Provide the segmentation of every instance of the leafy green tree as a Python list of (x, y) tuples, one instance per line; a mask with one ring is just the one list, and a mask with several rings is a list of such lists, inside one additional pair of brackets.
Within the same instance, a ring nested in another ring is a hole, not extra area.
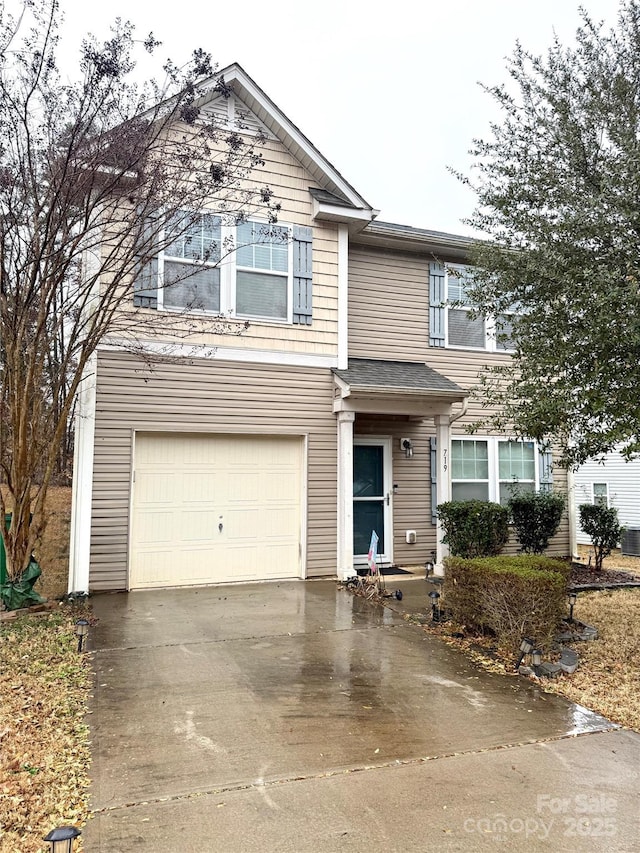
[(488, 371), (482, 380), (487, 405), (500, 407), (496, 425), (515, 424), (517, 433), (541, 440), (552, 435), (563, 444), (565, 461), (576, 465), (619, 444), (625, 456), (640, 452), (640, 185), (640, 1), (623, 0), (614, 29), (592, 22), (584, 10), (574, 46), (564, 46), (556, 39), (544, 56), (531, 55), (519, 43), (508, 63), (509, 82), (486, 90), (499, 107), (501, 119), (492, 125), (490, 139), (474, 141), (472, 176), (461, 178), (477, 191), (477, 209), (468, 222), (489, 238), (475, 247), (473, 259), (480, 270), (469, 288), (480, 313), (503, 321), (503, 334), (516, 342), (512, 362)]
[(603, 565), (603, 561), (619, 544), (625, 529), (619, 522), (617, 509), (613, 507), (608, 507), (592, 504), (580, 504), (579, 509), (580, 525), (585, 533), (591, 538), (595, 557), (594, 572), (601, 572)]

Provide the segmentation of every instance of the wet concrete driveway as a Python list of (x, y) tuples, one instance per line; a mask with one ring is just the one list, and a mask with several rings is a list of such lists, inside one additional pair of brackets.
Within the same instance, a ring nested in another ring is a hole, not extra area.
[[(502, 841), (511, 849), (564, 850), (563, 821), (576, 810), (555, 814), (536, 799), (577, 788), (590, 796), (603, 791), (616, 800), (616, 837), (628, 845), (637, 833), (639, 737), (613, 729), (607, 721), (523, 681), (480, 672), (461, 655), (404, 620), (401, 613), (362, 601), (328, 580), (141, 592), (99, 596), (92, 601), (100, 623), (92, 633), (96, 678), (92, 712), (93, 770), (92, 806), (97, 814), (85, 830), (87, 853), (202, 851), (349, 851), (430, 850), (434, 832), (439, 850), (494, 850), (502, 823), (488, 833), (478, 821), (509, 811), (511, 821), (554, 819), (556, 832), (534, 838), (507, 825)], [(410, 597), (424, 595), (424, 581), (411, 579), (403, 584)], [(580, 850), (599, 849), (596, 838), (580, 837)]]

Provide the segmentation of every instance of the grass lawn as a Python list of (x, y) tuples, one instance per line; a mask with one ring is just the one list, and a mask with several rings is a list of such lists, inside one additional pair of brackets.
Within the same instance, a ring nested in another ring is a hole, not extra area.
[(640, 731), (640, 589), (580, 593), (574, 613), (576, 618), (598, 628), (599, 638), (592, 642), (573, 644), (582, 661), (575, 674), (544, 684), (546, 690), (562, 694), (573, 701), (589, 708), (624, 726)]
[(62, 825), (84, 825), (88, 816), (87, 791), (90, 755), (85, 713), (91, 682), (91, 669), (87, 654), (78, 654), (74, 624), (79, 615), (79, 610), (61, 606), (58, 610), (43, 616), (30, 615), (0, 622), (0, 802), (0, 853), (33, 853), (50, 849), (41, 839), (52, 829)]
[[(575, 618), (598, 628), (598, 640), (587, 642), (576, 642), (572, 646), (579, 654), (580, 666), (572, 676), (564, 674), (556, 679), (540, 679), (539, 683), (545, 691), (559, 694), (598, 713), (623, 726), (640, 732), (640, 596), (640, 588), (580, 593), (574, 612)], [(451, 622), (436, 626), (429, 623), (424, 626), (428, 632), (439, 636), (446, 642), (461, 649), (485, 670), (515, 677), (514, 666), (517, 655), (516, 650), (506, 652), (495, 648), (495, 642), (490, 638), (467, 637), (461, 639), (450, 636), (459, 628)]]

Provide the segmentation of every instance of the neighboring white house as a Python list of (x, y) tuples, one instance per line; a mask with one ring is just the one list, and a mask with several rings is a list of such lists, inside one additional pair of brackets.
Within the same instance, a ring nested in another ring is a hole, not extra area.
[(615, 451), (606, 455), (604, 462), (590, 461), (581, 466), (574, 474), (574, 490), (577, 520), (577, 543), (582, 544), (589, 544), (589, 537), (580, 529), (578, 508), (580, 504), (593, 503), (616, 508), (620, 522), (628, 528), (640, 528), (640, 458), (627, 463), (621, 453)]

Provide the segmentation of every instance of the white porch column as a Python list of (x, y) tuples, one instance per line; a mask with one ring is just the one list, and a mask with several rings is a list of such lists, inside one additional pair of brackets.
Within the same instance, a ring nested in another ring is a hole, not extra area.
[[(448, 415), (436, 415), (434, 419), (436, 430), (437, 483), (436, 487), (437, 501), (438, 505), (451, 499), (450, 443), (450, 419)], [(434, 575), (444, 576), (443, 560), (448, 554), (449, 550), (447, 545), (443, 545), (441, 541), (444, 534), (440, 520), (438, 518), (436, 528), (437, 543), (436, 548), (436, 564), (434, 568)]]
[(73, 472), (68, 592), (89, 592), (89, 573), (92, 497), (95, 427), (96, 387), (97, 357), (95, 353), (87, 363), (83, 380), (81, 382), (76, 401), (74, 436), (74, 461)]
[(343, 581), (354, 574), (353, 563), (353, 427), (355, 419), (355, 412), (341, 411), (337, 413), (338, 445), (337, 498), (337, 567), (338, 577)]

